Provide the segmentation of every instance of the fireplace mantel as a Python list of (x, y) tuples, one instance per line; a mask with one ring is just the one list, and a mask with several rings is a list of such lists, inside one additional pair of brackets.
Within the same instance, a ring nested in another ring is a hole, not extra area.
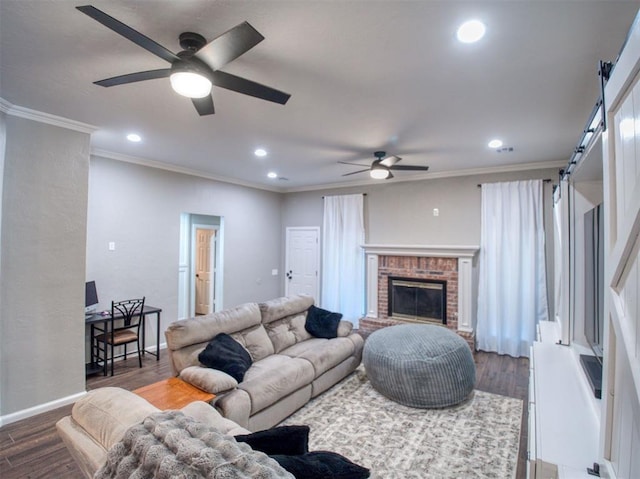
[(415, 245), (396, 245), (366, 244), (362, 246), (366, 255), (367, 272), (366, 276), (367, 306), (367, 318), (378, 318), (378, 270), (379, 256), (402, 256), (448, 258), (456, 258), (458, 266), (458, 330), (468, 333), (472, 333), (474, 328), (473, 313), (473, 261), (480, 248), (474, 245), (450, 246)]
[(448, 246), (414, 245), (392, 245), (370, 244), (361, 245), (366, 254), (397, 256), (437, 257), (473, 258), (479, 250), (479, 246), (475, 245)]

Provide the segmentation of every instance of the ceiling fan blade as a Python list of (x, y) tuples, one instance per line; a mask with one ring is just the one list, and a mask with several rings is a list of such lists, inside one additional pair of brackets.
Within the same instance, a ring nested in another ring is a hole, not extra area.
[(427, 171), (429, 168), (429, 166), (423, 166), (401, 165), (395, 165), (390, 167), (389, 168), (389, 169), (399, 171), (399, 170), (408, 171)]
[(368, 169), (365, 169), (349, 173), (341, 175), (344, 176), (348, 176), (360, 173), (367, 171), (370, 171), (370, 168), (366, 168)]
[(384, 179), (386, 180), (394, 178), (394, 175), (390, 172), (392, 171), (389, 171), (389, 175)]
[(171, 63), (179, 59), (179, 57), (164, 47), (116, 19), (96, 8), (90, 5), (75, 7), (80, 11), (117, 33), (157, 56)]
[(200, 116), (210, 115), (215, 113), (214, 105), (212, 95), (207, 96), (202, 98), (192, 98), (192, 102)]
[(348, 162), (342, 161), (337, 161), (337, 163), (342, 164), (344, 164), (356, 166), (360, 166), (362, 167), (367, 166), (367, 165), (359, 163)]
[(230, 62), (243, 54), (252, 48), (265, 38), (247, 22), (245, 21), (217, 37), (196, 52), (195, 56), (204, 62), (214, 71), (218, 70)]
[(390, 168), (392, 166), (403, 159), (399, 157), (394, 155), (393, 155), (383, 158), (379, 163)]
[(170, 77), (171, 69), (160, 69), (158, 70), (153, 70), (122, 75), (98, 81), (94, 82), (94, 84), (105, 87), (108, 87), (137, 82), (161, 78)]
[(287, 102), (291, 95), (264, 85), (221, 71), (214, 71), (211, 76), (212, 82), (216, 86), (265, 100), (284, 105)]

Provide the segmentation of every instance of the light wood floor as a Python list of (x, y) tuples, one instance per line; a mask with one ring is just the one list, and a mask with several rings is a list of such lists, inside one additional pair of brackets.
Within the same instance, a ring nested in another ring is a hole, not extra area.
[[(55, 423), (61, 418), (71, 413), (70, 405), (5, 426), (0, 429), (0, 478), (5, 479), (45, 478), (58, 479), (73, 479), (83, 477), (56, 432)], [(529, 365), (527, 358), (516, 359), (491, 353), (478, 352), (475, 357), (477, 369), (477, 388), (481, 390), (512, 397), (523, 399), (523, 418), (521, 432), (517, 479), (526, 478), (527, 420), (528, 371)], [(93, 376), (88, 379), (87, 386), (89, 390), (107, 386), (116, 386), (131, 390), (169, 377), (171, 373), (166, 351), (161, 351), (161, 359), (158, 363), (153, 356), (146, 356), (140, 370), (135, 356), (124, 362), (117, 363), (114, 377)]]

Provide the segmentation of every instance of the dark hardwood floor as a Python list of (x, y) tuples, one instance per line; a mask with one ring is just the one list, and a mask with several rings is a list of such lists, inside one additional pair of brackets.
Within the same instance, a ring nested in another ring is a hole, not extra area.
[[(71, 479), (83, 477), (55, 430), (55, 423), (61, 418), (70, 414), (72, 405), (64, 407), (23, 420), (0, 428), (0, 475), (1, 479), (36, 478)], [(527, 406), (529, 361), (525, 358), (516, 359), (491, 353), (478, 352), (475, 356), (477, 371), (477, 388), (484, 391), (522, 399), (523, 403), (523, 411), (517, 479), (526, 478), (527, 424)], [(161, 359), (158, 363), (153, 356), (146, 356), (143, 362), (143, 369), (138, 368), (137, 358), (133, 357), (125, 362), (116, 363), (115, 377), (96, 375), (87, 379), (87, 390), (110, 386), (116, 386), (131, 390), (171, 376), (171, 372), (166, 351), (162, 351)]]

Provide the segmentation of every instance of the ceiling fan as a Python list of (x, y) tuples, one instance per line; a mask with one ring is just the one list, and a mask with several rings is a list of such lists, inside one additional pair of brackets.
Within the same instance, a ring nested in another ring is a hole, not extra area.
[[(372, 178), (377, 179), (390, 179), (394, 177), (390, 170), (399, 171), (426, 171), (430, 168), (428, 166), (406, 165), (400, 165), (396, 164), (403, 159), (395, 155), (387, 156), (385, 151), (376, 151), (374, 154), (375, 159), (369, 168), (364, 169), (342, 175), (343, 176), (347, 176), (364, 172), (369, 171)], [(365, 166), (361, 164), (339, 161), (337, 163), (359, 166)]]
[(183, 51), (175, 54), (149, 38), (93, 6), (88, 5), (75, 7), (80, 11), (141, 47), (171, 64), (171, 68), (145, 71), (122, 75), (94, 82), (98, 86), (108, 87), (147, 80), (169, 77), (174, 90), (184, 96), (190, 97), (195, 108), (201, 116), (215, 113), (211, 89), (212, 85), (283, 105), (288, 101), (291, 95), (269, 87), (219, 70), (249, 50), (263, 40), (263, 36), (246, 21), (236, 26), (207, 43), (206, 39), (198, 33), (186, 32), (179, 35), (179, 41)]

